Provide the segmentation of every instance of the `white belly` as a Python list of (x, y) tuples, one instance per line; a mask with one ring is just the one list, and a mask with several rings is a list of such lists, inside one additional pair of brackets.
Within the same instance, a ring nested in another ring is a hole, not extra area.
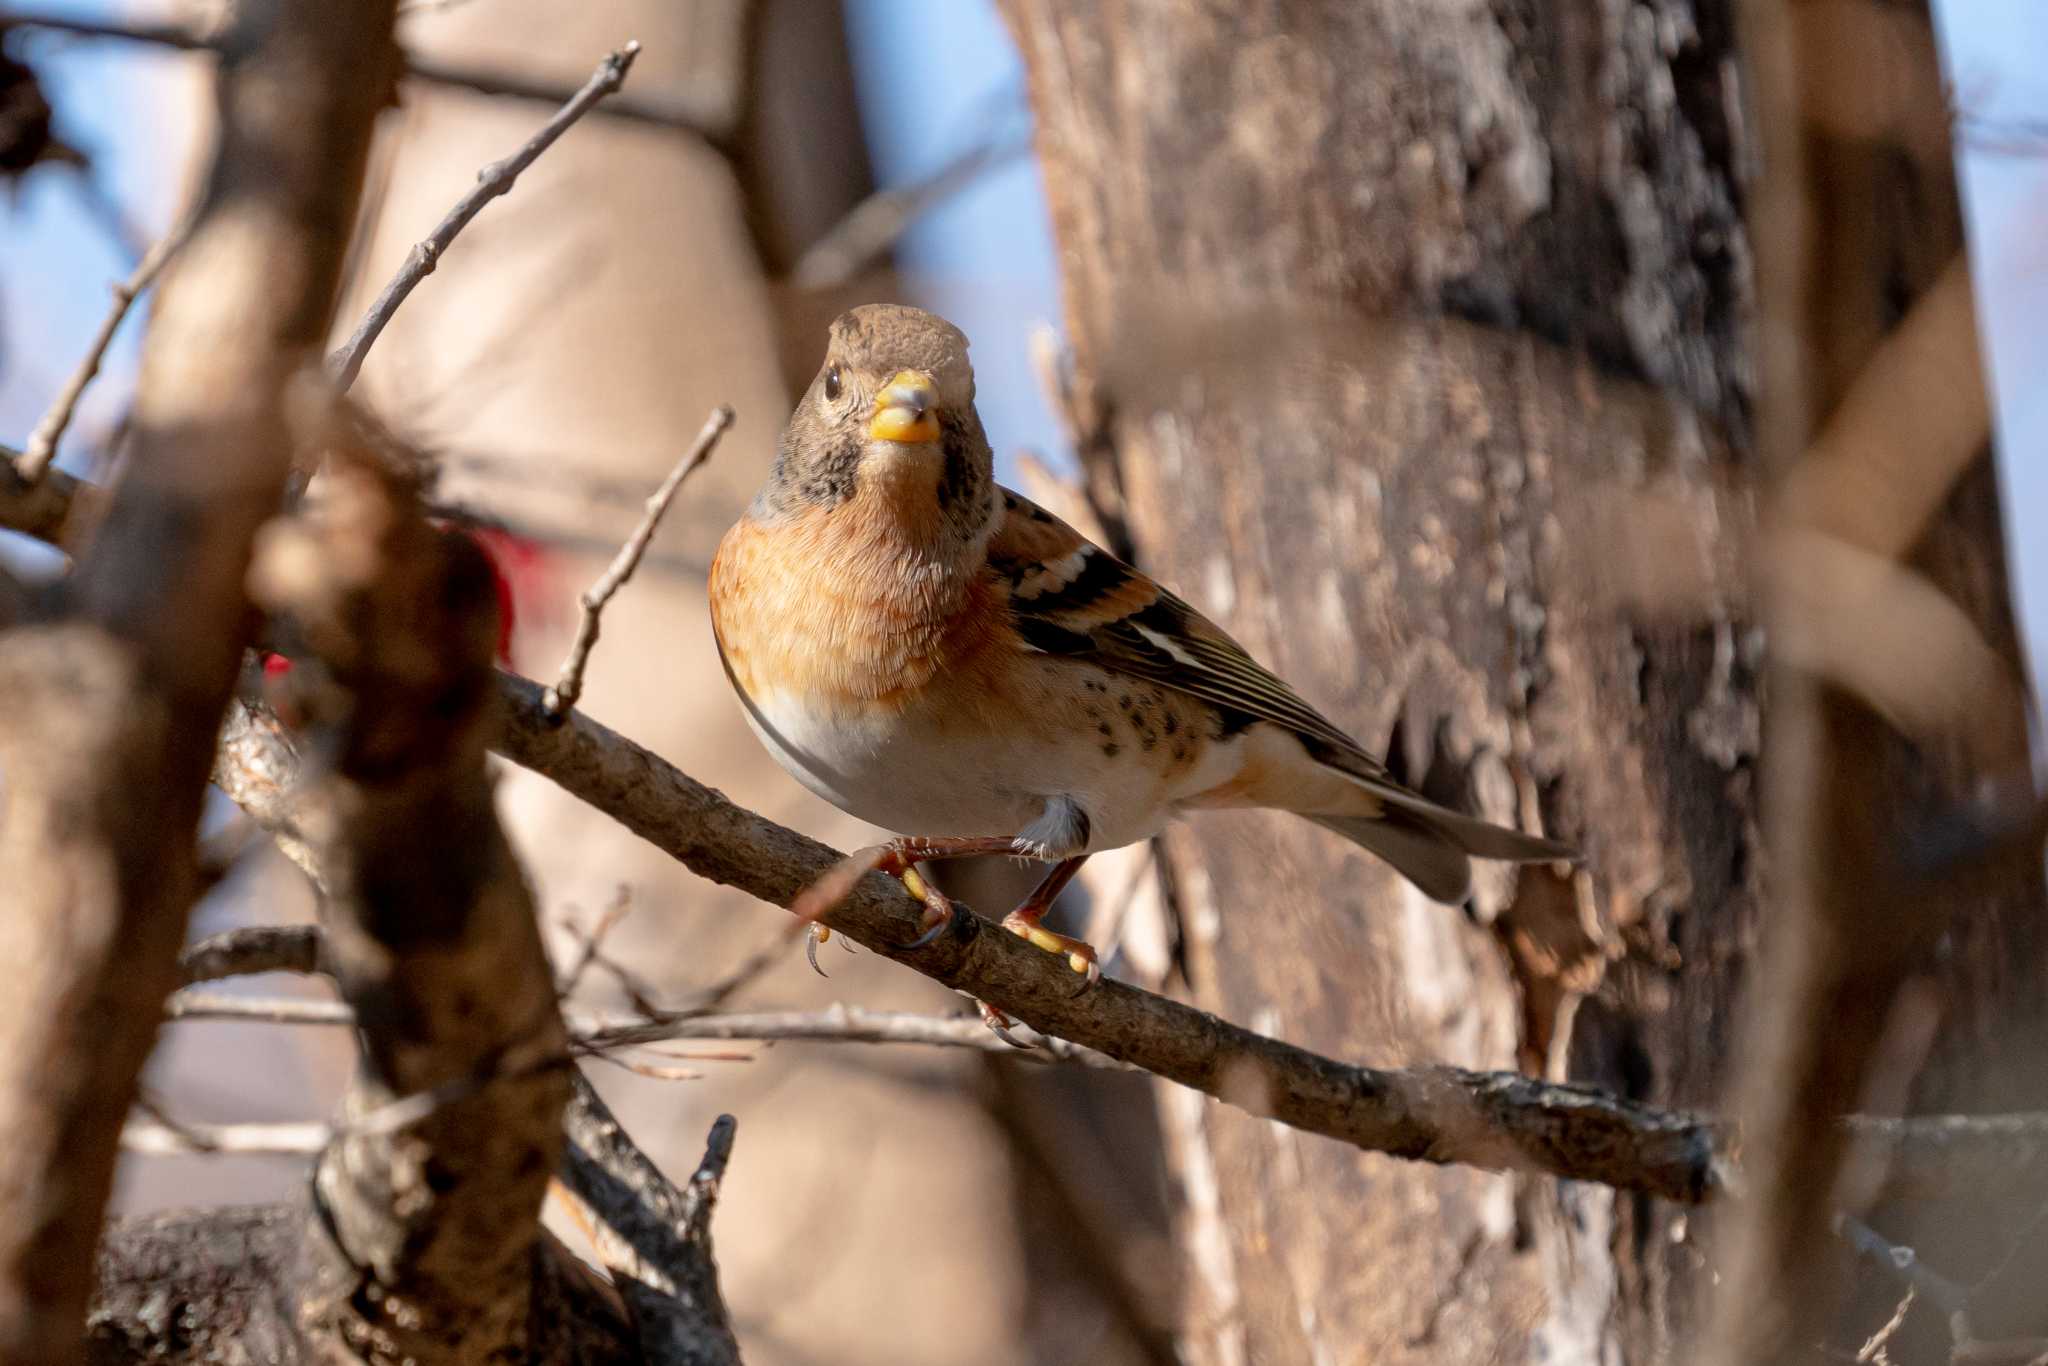
[[(1022, 836), (1060, 846), (1077, 836), (1089, 852), (1126, 845), (1159, 832), (1176, 804), (1147, 765), (1109, 761), (1091, 742), (1048, 752), (1042, 732), (969, 733), (912, 715), (834, 713), (784, 693), (740, 694), (751, 727), (778, 763), (808, 789), (857, 818), (905, 835)], [(1202, 768), (1223, 771), (1235, 761), (1217, 744)], [(1077, 809), (1085, 819), (1085, 833), (1071, 829)], [(1196, 781), (1218, 781), (1207, 773)]]
[(1045, 800), (999, 778), (986, 754), (962, 754), (957, 744), (939, 742), (930, 730), (897, 717), (862, 716), (821, 711), (780, 692), (755, 698), (742, 694), (741, 701), (754, 732), (778, 763), (809, 790), (857, 818), (902, 834), (1012, 835), (1042, 814)]

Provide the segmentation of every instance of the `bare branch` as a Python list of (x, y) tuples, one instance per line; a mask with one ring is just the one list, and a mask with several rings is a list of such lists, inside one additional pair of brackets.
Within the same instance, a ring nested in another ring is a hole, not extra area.
[(311, 973), (320, 970), (320, 930), (311, 924), (280, 926), (246, 926), (220, 932), (187, 947), (179, 956), (179, 968), (184, 984), (269, 972)]
[(116, 333), (137, 297), (146, 290), (189, 233), (189, 219), (159, 240), (147, 253), (128, 278), (112, 287), (112, 302), (87, 351), (51, 405), (29, 435), (26, 445), (15, 464), (21, 483), (32, 485), (39, 481), (56, 454), (59, 443), (74, 414), (78, 401), (97, 374)]
[(640, 49), (638, 42), (630, 42), (603, 60), (590, 78), (539, 131), (511, 155), (480, 170), (476, 186), (459, 200), (428, 237), (415, 245), (397, 275), (387, 284), (344, 345), (331, 354), (328, 364), (338, 386), (345, 391), (353, 385), (367, 352), (395, 312), (421, 280), (434, 271), (441, 256), (458, 235), (489, 201), (508, 192), (527, 167), (598, 103), (619, 89)]
[(287, 1122), (240, 1122), (228, 1124), (207, 1124), (159, 1119), (129, 1121), (120, 1134), (123, 1150), (145, 1156), (246, 1155), (312, 1156), (323, 1151), (334, 1138), (334, 1130), (325, 1123), (307, 1121)]
[(790, 283), (802, 289), (827, 290), (845, 286), (886, 257), (904, 233), (918, 218), (940, 203), (963, 190), (988, 171), (1030, 154), (1029, 133), (981, 138), (918, 182), (878, 191), (857, 204), (805, 251), (790, 273)]
[[(1092, 1068), (1136, 1070), (1133, 1065), (1060, 1038), (1042, 1038), (1027, 1052), (997, 1040), (976, 1017), (881, 1011), (837, 1004), (820, 1011), (719, 1012), (671, 1017), (572, 1011), (567, 1017), (573, 1049), (580, 1053), (610, 1052), (664, 1042), (701, 1040), (891, 1044), (963, 1048), (1021, 1062), (1058, 1062)], [(1844, 1131), (1866, 1160), (1885, 1165), (1884, 1188), (1900, 1198), (1933, 1199), (2048, 1170), (2048, 1112), (1970, 1115), (1930, 1115), (1895, 1118), (1853, 1115), (1842, 1120)], [(354, 1012), (343, 1002), (221, 994), (187, 987), (168, 998), (165, 1018), (344, 1027), (354, 1025)], [(215, 965), (220, 976), (273, 969), (268, 965), (314, 956), (311, 927), (273, 926), (240, 928), (193, 946), (188, 980), (200, 980), (199, 964)]]
[(578, 1075), (567, 1121), (570, 1142), (563, 1161), (566, 1184), (603, 1222), (598, 1251), (628, 1303), (649, 1366), (738, 1366), (739, 1350), (719, 1289), (708, 1224), (732, 1147), (736, 1121), (724, 1114), (712, 1125), (704, 1158), (686, 1186), (678, 1190), (632, 1142), (586, 1079)]
[[(838, 1004), (821, 1011), (726, 1012), (667, 1018), (570, 1011), (571, 1045), (578, 1053), (610, 1052), (664, 1042), (695, 1040), (895, 1044), (962, 1048), (1029, 1063), (1055, 1061), (1102, 1069), (1133, 1070), (1129, 1065), (1061, 1039), (1045, 1038), (1027, 1052), (998, 1040), (977, 1017), (946, 1017), (907, 1012), (874, 1011)], [(165, 1019), (352, 1028), (357, 1015), (345, 1002), (211, 992), (187, 987), (167, 998)]]
[(714, 409), (688, 451), (648, 500), (641, 520), (597, 582), (580, 596), (581, 616), (576, 635), (555, 683), (543, 696), (543, 709), (556, 720), (577, 703), (582, 693), (584, 673), (600, 630), (601, 615), (608, 602), (634, 573), (671, 501), (684, 482), (708, 459), (735, 418), (732, 408), (722, 405)]
[[(918, 937), (920, 905), (890, 880), (870, 875), (824, 921), (830, 928), (1033, 1026), (1292, 1126), (1400, 1157), (1550, 1173), (1693, 1201), (1706, 1198), (1719, 1182), (1712, 1125), (1696, 1118), (1634, 1105), (1585, 1088), (1549, 1085), (1525, 1077), (1436, 1067), (1391, 1071), (1345, 1066), (1111, 979), (1080, 996), (1064, 963), (968, 914), (932, 946), (913, 952), (898, 947)], [(700, 874), (786, 908), (842, 859), (836, 851), (742, 809), (631, 741), (577, 712), (554, 724), (542, 708), (539, 687), (527, 679), (500, 674), (507, 719), (500, 752), (611, 815)]]
[(18, 532), (58, 546), (69, 546), (76, 538), (77, 524), (91, 517), (103, 499), (103, 491), (61, 470), (48, 470), (38, 481), (30, 482), (22, 478), (18, 468), (22, 453), (0, 445), (0, 529)]

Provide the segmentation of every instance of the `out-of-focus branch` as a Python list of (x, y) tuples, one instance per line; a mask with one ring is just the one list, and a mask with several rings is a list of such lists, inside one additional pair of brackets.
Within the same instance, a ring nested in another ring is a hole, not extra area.
[(217, 933), (188, 946), (179, 956), (179, 968), (184, 984), (269, 972), (311, 973), (319, 969), (321, 936), (317, 927), (308, 925), (242, 926)]
[(31, 432), (23, 451), (14, 464), (21, 482), (32, 486), (42, 478), (86, 388), (96, 376), (117, 331), (138, 296), (149, 288), (162, 268), (181, 243), (188, 228), (181, 226), (164, 235), (146, 254), (128, 278), (112, 287), (112, 302), (86, 352), (53, 403)]
[(10, 882), (0, 948), (12, 971), (0, 1010), (0, 1363), (75, 1362), (118, 1138), (175, 964), (197, 875), (197, 830), (217, 728), (238, 670), (251, 616), (243, 582), (255, 531), (281, 497), (291, 448), (285, 390), (316, 359), (357, 199), (371, 124), (396, 68), (391, 1), (337, 6), (314, 0), (251, 0), (222, 41), (219, 136), (191, 238), (163, 279), (136, 406), (136, 458), (110, 497), (99, 536), (60, 595), (53, 623), (0, 636), (0, 763), (8, 785), (0, 854)]
[(24, 479), (17, 468), (23, 453), (0, 444), (0, 529), (18, 532), (55, 545), (70, 546), (76, 539), (77, 524), (91, 515), (103, 500), (103, 491), (60, 470), (46, 471), (41, 479), (31, 482)]
[[(9, 6), (9, 23), (84, 38), (136, 43), (188, 52), (220, 52), (221, 37), (205, 27), (168, 21), (109, 21), (45, 12), (24, 12), (20, 6)], [(677, 96), (630, 96), (607, 102), (599, 116), (634, 122), (690, 134), (723, 151), (731, 147), (733, 111), (687, 92)], [(425, 83), (470, 91), (476, 94), (558, 106), (575, 93), (563, 86), (510, 72), (486, 70), (445, 62), (423, 54), (407, 55), (402, 75)]]
[[(291, 622), (310, 648), (298, 667), (322, 673), (330, 686), (318, 709), (337, 717), (332, 766), (294, 796), (295, 815), (326, 881), (319, 960), (354, 1008), (365, 1054), (334, 1142), (323, 1151), (313, 1182), (319, 1217), (308, 1222), (307, 1252), (317, 1270), (298, 1288), (311, 1334), (341, 1343), (379, 1342), (389, 1355), (430, 1365), (527, 1356), (540, 1206), (561, 1148), (561, 1116), (567, 1097), (565, 1040), (528, 890), (495, 814), (484, 754), (492, 723), (495, 595), (489, 562), (466, 536), (435, 531), (419, 516), (412, 488), (344, 420), (330, 424), (327, 485), (316, 509), (266, 528), (250, 578), (260, 604)], [(372, 1125), (409, 1102), (420, 1112)]]
[(296, 746), (276, 717), (235, 699), (228, 706), (211, 775), (213, 782), (258, 824), (271, 833), (281, 851), (304, 872), (316, 887), (324, 887), (326, 878), (297, 824), (293, 787), (300, 769)]
[(646, 503), (641, 520), (596, 583), (580, 596), (581, 615), (576, 633), (555, 685), (544, 694), (543, 707), (557, 719), (580, 700), (584, 674), (598, 637), (604, 607), (636, 570), (667, 508), (682, 484), (708, 459), (735, 418), (732, 408), (722, 405), (713, 411), (688, 451)]
[[(968, 1049), (1027, 1063), (1064, 1062), (1093, 1068), (1127, 1069), (1129, 1065), (1061, 1039), (1046, 1038), (1026, 1052), (1001, 1041), (976, 1017), (949, 1017), (910, 1012), (877, 1011), (837, 1004), (820, 1011), (723, 1012), (668, 1018), (571, 1011), (567, 1016), (573, 1050), (583, 1054), (613, 1052), (667, 1042), (708, 1040), (916, 1045)], [(293, 997), (266, 997), (185, 989), (168, 998), (166, 1019), (338, 1027), (353, 1027), (357, 1016), (346, 1003)], [(269, 964), (237, 969), (243, 971), (284, 970), (267, 953), (257, 961)]]
[[(2026, 723), (2016, 673), (1968, 613), (1925, 576), (1897, 564), (1926, 535), (1989, 434), (1989, 405), (1959, 224), (1933, 36), (1925, 5), (1746, 5), (1764, 175), (1750, 202), (1761, 314), (1760, 457), (1775, 481), (1758, 536), (1760, 611), (1773, 645), (1765, 773), (1774, 904), (1753, 984), (1737, 1101), (1745, 1136), (1747, 1198), (1730, 1219), (1717, 1305), (1701, 1360), (1714, 1366), (1782, 1359), (1827, 1336), (1846, 1264), (1832, 1233), (1851, 1145), (1842, 1123), (1882, 1074), (1898, 991), (1958, 908), (1995, 909), (1911, 876), (1897, 793), (1920, 780), (1960, 803), (1984, 782), (2027, 771)], [(1841, 54), (1882, 49), (1895, 60), (1876, 98), (1865, 65)], [(1907, 767), (1889, 721), (1923, 744), (1917, 772)], [(1883, 121), (1852, 136), (1819, 135), (1873, 114)], [(2014, 911), (2038, 917), (2039, 893), (2014, 893)], [(1902, 288), (1913, 304), (1893, 325)], [(1910, 198), (1913, 216), (1884, 221)]]
[(475, 186), (456, 203), (428, 237), (415, 244), (398, 272), (381, 292), (346, 342), (329, 357), (329, 367), (344, 392), (354, 384), (366, 353), (412, 290), (430, 273), (458, 234), (491, 200), (509, 192), (522, 172), (582, 117), (621, 87), (640, 49), (638, 42), (630, 42), (604, 59), (586, 83), (564, 103), (555, 116), (510, 155), (481, 169)]
[(1772, 515), (1783, 522), (1839, 539), (1890, 559), (1900, 557), (1917, 541), (1965, 469), (1983, 452), (1990, 435), (1990, 409), (1967, 256), (1960, 250), (1876, 349), (1776, 492)]
[(912, 223), (937, 204), (966, 188), (987, 172), (1030, 153), (1029, 134), (1009, 136), (994, 135), (974, 143), (925, 178), (911, 184), (878, 191), (860, 202), (808, 249), (790, 271), (789, 282), (800, 289), (829, 290), (847, 286), (885, 258)]
[(578, 1074), (566, 1121), (569, 1143), (563, 1164), (567, 1186), (602, 1220), (597, 1248), (630, 1310), (648, 1366), (739, 1366), (740, 1352), (718, 1285), (709, 1224), (735, 1136), (735, 1120), (722, 1114), (711, 1128), (705, 1155), (687, 1185), (679, 1189), (631, 1142), (589, 1082)]

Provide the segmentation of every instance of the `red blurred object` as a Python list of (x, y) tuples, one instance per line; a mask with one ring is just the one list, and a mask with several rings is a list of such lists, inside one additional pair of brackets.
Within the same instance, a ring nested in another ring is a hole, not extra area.
[[(491, 566), (498, 611), (498, 632), (495, 651), (498, 662), (510, 665), (513, 639), (522, 613), (538, 608), (543, 618), (555, 598), (555, 576), (550, 552), (539, 542), (498, 528), (457, 525), (436, 519), (436, 527), (468, 536), (484, 553)], [(297, 710), (288, 681), (294, 661), (277, 652), (264, 652), (260, 664), (267, 702), (287, 725), (298, 725)]]
[(496, 652), (499, 663), (510, 664), (513, 639), (522, 613), (537, 606), (543, 609), (554, 600), (555, 577), (550, 553), (541, 543), (501, 528), (484, 526), (458, 526), (438, 521), (437, 525), (466, 534), (484, 551), (492, 566), (499, 611), (499, 631)]

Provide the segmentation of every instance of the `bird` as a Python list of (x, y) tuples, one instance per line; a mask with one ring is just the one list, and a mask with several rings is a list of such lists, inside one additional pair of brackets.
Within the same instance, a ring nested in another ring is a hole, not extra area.
[(750, 728), (783, 769), (822, 799), (897, 836), (850, 857), (813, 907), (834, 902), (872, 869), (894, 874), (925, 904), (919, 948), (943, 933), (954, 908), (916, 869), (938, 859), (1005, 854), (1052, 865), (1002, 924), (1096, 982), (1100, 969), (1095, 948), (1041, 924), (1053, 902), (1090, 855), (1149, 838), (1182, 813), (1212, 808), (1272, 808), (1297, 814), (1371, 852), (1433, 900), (1457, 905), (1468, 897), (1472, 857), (1526, 863), (1573, 860), (1570, 846), (1451, 810), (1395, 780), (1383, 763), (1184, 600), (996, 479), (964, 333), (937, 315), (903, 304), (865, 304), (830, 324), (824, 363), (790, 415), (765, 484), (719, 543), (707, 592), (717, 648)]

